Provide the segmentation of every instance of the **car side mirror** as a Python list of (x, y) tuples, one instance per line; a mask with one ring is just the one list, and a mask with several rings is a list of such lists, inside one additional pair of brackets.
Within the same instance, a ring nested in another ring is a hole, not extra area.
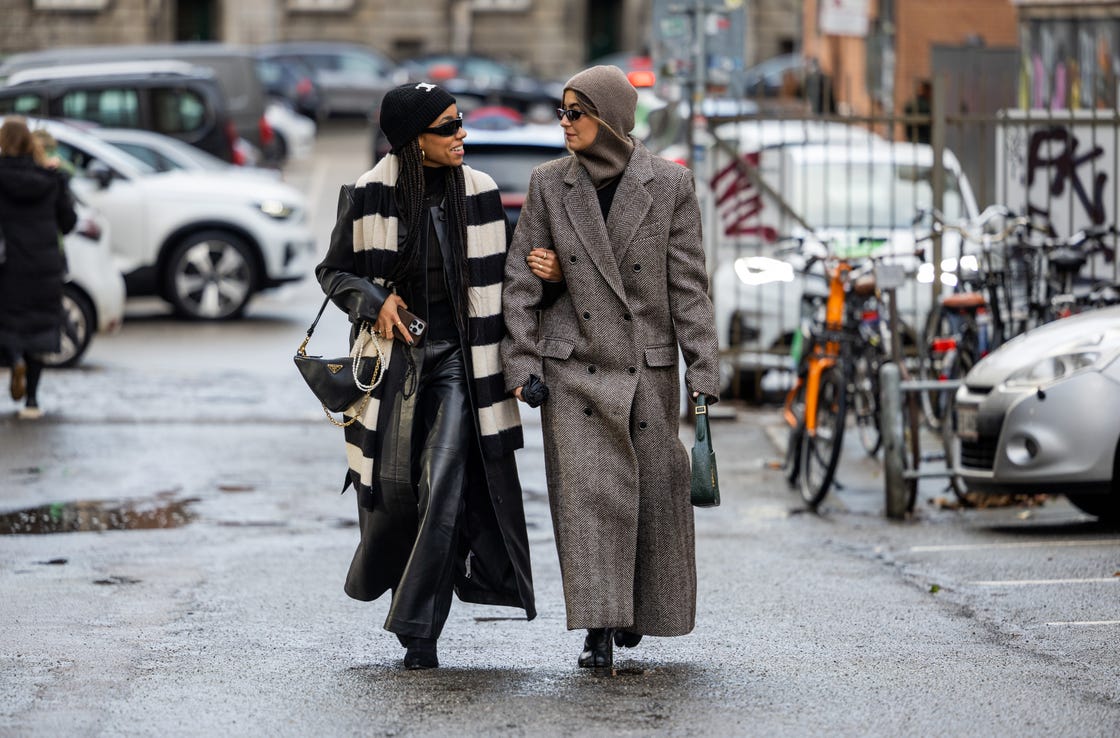
[(110, 185), (115, 176), (113, 171), (106, 163), (99, 161), (91, 162), (86, 171), (88, 176), (96, 181), (100, 189), (107, 189)]

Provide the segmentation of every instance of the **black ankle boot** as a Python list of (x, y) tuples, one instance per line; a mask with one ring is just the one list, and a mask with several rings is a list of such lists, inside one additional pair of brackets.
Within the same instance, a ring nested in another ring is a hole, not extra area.
[(642, 634), (620, 629), (614, 631), (613, 641), (616, 646), (621, 647), (632, 648), (638, 645), (642, 639)]
[(439, 666), (437, 655), (436, 639), (413, 637), (407, 639), (407, 649), (403, 661), (404, 667), (409, 670), (431, 669)]
[(583, 650), (579, 657), (578, 666), (584, 668), (610, 668), (613, 664), (613, 630), (608, 628), (588, 629)]

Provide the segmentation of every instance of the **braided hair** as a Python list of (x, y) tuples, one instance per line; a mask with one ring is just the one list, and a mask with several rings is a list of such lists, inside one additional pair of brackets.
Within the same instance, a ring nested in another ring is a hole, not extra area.
[[(424, 261), (423, 236), (424, 212), (426, 208), (423, 158), (418, 139), (414, 138), (399, 149), (400, 169), (395, 187), (398, 216), (406, 226), (405, 241), (399, 245), (398, 259), (388, 279), (393, 282), (402, 282), (420, 274)], [(460, 287), (459, 310), (454, 311), (456, 325), (461, 335), (468, 340), (466, 315), (469, 308), (469, 275), (467, 253), (466, 187), (462, 166), (447, 166), (446, 183), (447, 210), (449, 217), (449, 226), (451, 262), (444, 265), (446, 269), (452, 270)]]

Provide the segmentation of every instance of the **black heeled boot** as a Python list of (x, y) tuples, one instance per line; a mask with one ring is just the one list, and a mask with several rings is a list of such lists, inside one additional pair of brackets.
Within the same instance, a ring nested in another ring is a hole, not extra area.
[(588, 629), (583, 650), (579, 657), (578, 666), (584, 668), (610, 668), (613, 664), (613, 631), (609, 628)]
[(642, 639), (642, 634), (620, 629), (616, 629), (613, 638), (615, 646), (630, 648), (636, 647)]
[(437, 640), (433, 638), (412, 637), (407, 639), (407, 649), (403, 661), (404, 667), (409, 670), (434, 669), (439, 666), (437, 655)]

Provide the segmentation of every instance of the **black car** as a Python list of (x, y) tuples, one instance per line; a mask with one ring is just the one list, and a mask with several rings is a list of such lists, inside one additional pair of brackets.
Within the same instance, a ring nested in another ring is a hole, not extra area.
[(136, 71), (126, 71), (119, 65), (86, 65), (82, 68), (60, 67), (17, 73), (8, 78), (8, 86), (0, 88), (0, 115), (15, 114), (35, 117), (87, 121), (103, 126), (149, 130), (175, 137), (229, 162), (239, 163), (235, 148), (238, 137), (219, 86), (210, 73), (181, 62), (146, 62), (132, 64)]

